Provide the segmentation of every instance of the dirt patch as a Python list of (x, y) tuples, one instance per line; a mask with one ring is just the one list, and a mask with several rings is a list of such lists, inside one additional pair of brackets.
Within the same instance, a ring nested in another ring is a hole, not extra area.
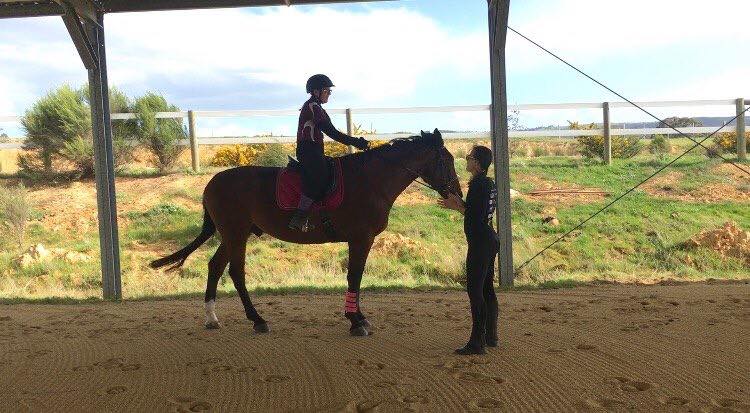
[(298, 411), (310, 412), (419, 411), (429, 412), (480, 411), (748, 411), (750, 398), (746, 391), (750, 361), (745, 347), (749, 330), (750, 285), (746, 284), (703, 284), (636, 286), (594, 286), (562, 290), (500, 293), (500, 344), (483, 356), (458, 357), (451, 351), (465, 343), (470, 329), (469, 308), (465, 292), (362, 294), (363, 311), (376, 329), (371, 337), (351, 337), (342, 314), (344, 296), (312, 294), (252, 297), (260, 312), (270, 323), (270, 334), (254, 334), (236, 297), (220, 298), (217, 308), (220, 330), (203, 329), (203, 299), (64, 305), (5, 305), (0, 307), (0, 382), (4, 411)]
[[(33, 208), (43, 213), (40, 223), (46, 228), (56, 231), (74, 231), (83, 233), (96, 228), (97, 217), (96, 186), (94, 181), (78, 181), (62, 186), (33, 188), (29, 190), (28, 198)], [(194, 188), (202, 188), (211, 179), (211, 175), (192, 176), (188, 175), (167, 175), (158, 177), (132, 178), (117, 178), (115, 185), (118, 196), (118, 217), (126, 223), (126, 213), (132, 211), (145, 211), (163, 202), (166, 196), (168, 202), (190, 210), (200, 210), (200, 202), (194, 199), (190, 195)]]
[[(607, 197), (607, 192), (600, 188), (586, 187), (570, 184), (565, 184), (546, 180), (536, 175), (526, 174), (513, 174), (513, 182), (516, 184), (523, 183), (532, 185), (533, 190), (528, 193), (523, 195), (523, 199), (539, 201), (549, 205), (564, 205), (564, 206), (588, 203), (600, 202)], [(541, 191), (532, 195), (533, 191)]]
[(396, 256), (403, 251), (404, 251), (414, 254), (423, 254), (427, 252), (427, 249), (416, 241), (404, 235), (387, 231), (385, 231), (376, 238), (371, 250), (374, 253), (381, 254), (387, 256)]
[(685, 244), (689, 247), (696, 248), (700, 247), (704, 248), (708, 248), (717, 252), (724, 257), (734, 257), (744, 261), (750, 266), (750, 231), (746, 231), (739, 227), (734, 221), (725, 222), (722, 227), (715, 229), (703, 231), (689, 239)]
[(730, 182), (722, 183), (718, 182), (710, 183), (688, 190), (681, 189), (681, 183), (690, 178), (679, 172), (669, 172), (662, 175), (658, 175), (645, 183), (642, 187), (650, 196), (693, 202), (718, 202), (727, 201), (750, 202), (750, 179), (734, 167), (730, 165), (719, 165), (712, 170), (717, 174), (726, 176)]

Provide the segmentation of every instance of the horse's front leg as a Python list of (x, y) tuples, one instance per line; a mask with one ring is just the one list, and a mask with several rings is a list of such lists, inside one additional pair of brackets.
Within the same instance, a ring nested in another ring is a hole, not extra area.
[(349, 242), (349, 253), (348, 272), (347, 276), (348, 286), (345, 299), (345, 317), (350, 320), (351, 324), (350, 333), (355, 336), (366, 336), (372, 334), (372, 327), (365, 317), (362, 313), (359, 304), (359, 296), (362, 277), (368, 255), (374, 239), (368, 238)]

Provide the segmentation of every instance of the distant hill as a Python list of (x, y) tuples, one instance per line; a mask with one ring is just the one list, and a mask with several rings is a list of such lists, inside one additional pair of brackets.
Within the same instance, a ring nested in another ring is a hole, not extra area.
[[(702, 126), (711, 127), (717, 127), (717, 128), (726, 124), (735, 125), (737, 121), (730, 121), (734, 117), (695, 117), (693, 118), (702, 123)], [(618, 128), (622, 128), (624, 124), (625, 129), (652, 128), (656, 128), (659, 123), (660, 122), (655, 121), (651, 122), (612, 122)], [(549, 130), (568, 130), (568, 125), (548, 125), (539, 127), (523, 129), (528, 131)], [(746, 125), (750, 125), (750, 117), (746, 116)], [(597, 123), (597, 127), (601, 127), (601, 123)]]

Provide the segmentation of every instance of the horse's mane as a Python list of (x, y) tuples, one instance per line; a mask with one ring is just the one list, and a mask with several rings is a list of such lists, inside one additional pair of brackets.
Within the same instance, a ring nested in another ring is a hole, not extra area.
[(412, 147), (416, 144), (419, 145), (432, 146), (443, 145), (442, 137), (431, 133), (427, 133), (422, 135), (415, 135), (408, 137), (394, 139), (384, 144), (368, 150), (344, 156), (346, 157), (352, 157), (355, 159), (360, 159), (366, 162), (373, 158), (375, 156), (400, 152), (407, 148)]

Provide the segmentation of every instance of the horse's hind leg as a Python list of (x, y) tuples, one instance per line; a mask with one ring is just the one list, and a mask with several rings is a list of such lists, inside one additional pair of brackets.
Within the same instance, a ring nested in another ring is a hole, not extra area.
[(228, 249), (226, 243), (221, 243), (217, 250), (208, 263), (208, 277), (205, 295), (205, 306), (206, 316), (205, 327), (209, 329), (219, 328), (220, 326), (215, 310), (217, 290), (218, 282), (222, 275), (229, 261)]
[(259, 315), (251, 301), (245, 283), (245, 260), (247, 237), (240, 242), (233, 243), (229, 255), (230, 264), (229, 265), (229, 273), (244, 307), (247, 318), (254, 322), (254, 330), (259, 333), (266, 333), (270, 331), (267, 322)]

